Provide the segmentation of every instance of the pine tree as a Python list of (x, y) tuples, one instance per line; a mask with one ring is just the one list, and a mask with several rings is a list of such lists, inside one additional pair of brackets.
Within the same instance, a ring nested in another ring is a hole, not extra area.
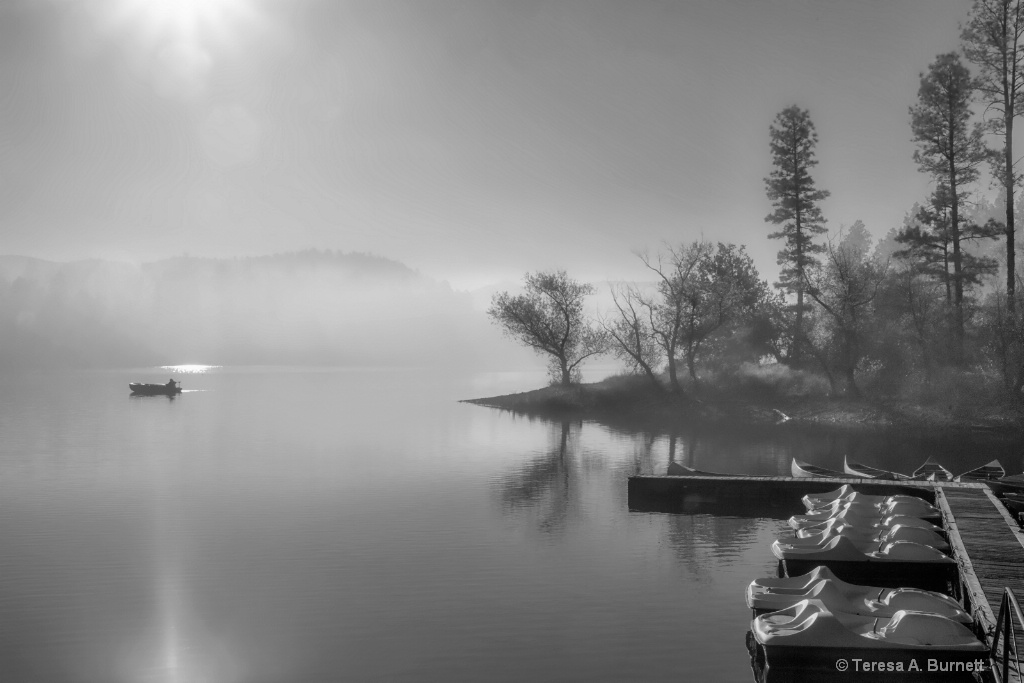
[(1005, 198), (1005, 219), (1007, 308), (1012, 316), (1015, 310), (1015, 245), (1014, 194), (1017, 178), (1014, 173), (1013, 142), (1013, 120), (1024, 112), (1024, 58), (1024, 6), (1020, 0), (975, 0), (969, 20), (961, 35), (965, 56), (978, 67), (979, 73), (977, 84), (978, 91), (990, 110), (998, 115), (990, 121), (990, 130), (1003, 137), (1003, 149), (996, 170), (1003, 187)]
[(829, 191), (816, 189), (810, 170), (819, 163), (814, 156), (818, 138), (808, 111), (792, 105), (778, 114), (770, 128), (770, 146), (774, 169), (765, 180), (767, 195), (775, 209), (765, 220), (780, 227), (778, 231), (769, 234), (770, 239), (784, 239), (784, 247), (778, 254), (778, 264), (782, 267), (779, 280), (775, 286), (797, 297), (795, 326), (789, 360), (795, 364), (800, 363), (804, 334), (804, 299), (807, 270), (818, 263), (817, 254), (824, 252), (824, 247), (813, 242), (814, 237), (826, 231), (824, 219), (818, 203), (829, 196)]
[(938, 184), (948, 189), (948, 236), (952, 248), (954, 325), (953, 334), (954, 363), (961, 364), (964, 360), (964, 257), (961, 245), (963, 234), (961, 210), (966, 194), (966, 187), (978, 179), (980, 165), (991, 156), (982, 141), (983, 129), (981, 124), (970, 125), (972, 113), (970, 107), (974, 92), (974, 81), (956, 53), (938, 55), (929, 68), (929, 73), (921, 77), (917, 104), (910, 108), (913, 139), (918, 145), (913, 158), (921, 170), (933, 176)]

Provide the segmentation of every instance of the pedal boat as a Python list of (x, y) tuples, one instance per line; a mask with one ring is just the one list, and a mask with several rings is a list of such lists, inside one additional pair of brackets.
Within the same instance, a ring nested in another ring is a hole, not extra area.
[(879, 501), (874, 501), (857, 498), (837, 501), (808, 509), (808, 515), (833, 513), (843, 508), (856, 508), (867, 511), (874, 509), (880, 513), (912, 515), (920, 518), (941, 516), (941, 512), (934, 506), (924, 500), (913, 497), (890, 498)]
[(871, 586), (862, 586), (848, 583), (836, 577), (827, 567), (820, 566), (807, 574), (791, 578), (762, 578), (751, 582), (746, 591), (746, 603), (753, 611), (755, 616), (788, 608), (805, 599), (819, 600), (829, 611), (883, 618), (892, 618), (898, 610), (910, 610), (938, 614), (963, 624), (973, 624), (973, 618), (952, 598), (937, 592), (904, 587), (894, 589)]
[(883, 518), (865, 517), (854, 511), (846, 510), (830, 518), (819, 521), (814, 518), (809, 520), (804, 516), (794, 516), (789, 519), (789, 524), (796, 532), (799, 537), (803, 532), (816, 533), (830, 525), (834, 525), (838, 523), (847, 523), (858, 528), (867, 529), (876, 529), (887, 528), (898, 525), (928, 529), (941, 534), (943, 529), (929, 521), (904, 515), (891, 515)]
[(772, 552), (780, 560), (859, 562), (893, 562), (923, 564), (955, 564), (954, 560), (937, 548), (919, 543), (905, 540), (875, 542), (871, 541), (859, 541), (843, 536), (834, 536), (821, 543), (800, 543), (806, 539), (775, 540), (772, 544)]
[(815, 510), (803, 515), (797, 515), (790, 518), (789, 523), (792, 528), (797, 529), (807, 525), (830, 520), (842, 516), (854, 523), (860, 522), (867, 524), (876, 523), (888, 517), (895, 516), (913, 517), (924, 520), (938, 519), (942, 515), (936, 510), (932, 511), (918, 505), (905, 505), (901, 503), (893, 503), (880, 508), (870, 505), (849, 504)]
[(963, 624), (941, 615), (912, 610), (899, 610), (890, 618), (856, 615), (830, 611), (820, 600), (806, 599), (786, 609), (762, 615), (753, 620), (751, 630), (755, 640), (763, 648), (768, 667), (825, 668), (835, 672), (837, 659), (891, 662), (897, 671), (914, 671), (909, 662), (914, 661), (918, 671), (926, 671), (930, 659), (941, 663), (956, 662), (986, 664), (988, 660), (988, 648)]
[(818, 495), (810, 494), (805, 495), (801, 500), (806, 509), (810, 510), (825, 507), (838, 501), (844, 503), (851, 502), (880, 504), (878, 503), (901, 502), (913, 504), (924, 503), (929, 504), (922, 498), (910, 495), (869, 495), (854, 490), (845, 486), (833, 492)]
[(944, 552), (949, 551), (950, 547), (945, 539), (935, 531), (925, 528), (900, 525), (879, 528), (861, 527), (842, 522), (832, 522), (821, 529), (812, 531), (802, 530), (794, 537), (779, 539), (782, 543), (799, 547), (819, 546), (837, 536), (847, 537), (859, 544), (881, 544), (898, 541), (909, 541), (933, 547)]

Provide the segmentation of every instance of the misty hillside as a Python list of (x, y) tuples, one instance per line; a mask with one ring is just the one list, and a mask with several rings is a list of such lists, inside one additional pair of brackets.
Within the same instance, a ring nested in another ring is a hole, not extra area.
[(491, 347), (499, 334), (474, 307), (471, 298), (391, 260), (367, 254), (307, 251), (262, 257), (229, 259), (178, 257), (140, 265), (93, 260), (59, 264), (20, 256), (0, 256), (0, 362), (8, 366), (129, 366), (178, 363), (242, 364), (378, 365), (473, 364), (486, 361), (484, 349)]

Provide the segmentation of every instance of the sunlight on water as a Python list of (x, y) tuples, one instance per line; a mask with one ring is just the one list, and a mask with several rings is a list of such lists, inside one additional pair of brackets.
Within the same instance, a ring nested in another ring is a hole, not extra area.
[(182, 364), (180, 365), (172, 365), (160, 366), (160, 369), (179, 374), (204, 374), (216, 369), (219, 369), (223, 366), (215, 365), (191, 364)]

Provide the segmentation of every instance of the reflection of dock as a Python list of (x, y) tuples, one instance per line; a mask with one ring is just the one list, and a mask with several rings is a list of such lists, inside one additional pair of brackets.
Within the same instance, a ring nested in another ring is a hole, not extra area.
[[(984, 483), (933, 482), (876, 480), (854, 477), (832, 478), (808, 478), (714, 475), (688, 476), (633, 476), (628, 480), (628, 503), (631, 511), (723, 514), (782, 518), (805, 512), (800, 498), (807, 493), (826, 493), (846, 484), (855, 485), (858, 491), (872, 495), (911, 494), (932, 502), (943, 512), (943, 523), (959, 572), (959, 588), (966, 607), (974, 616), (977, 630), (991, 647), (1003, 591), (1008, 586), (1020, 599), (1024, 594), (1024, 533)], [(1009, 681), (1024, 680), (1011, 666)], [(1019, 646), (1021, 625), (1017, 624)]]

